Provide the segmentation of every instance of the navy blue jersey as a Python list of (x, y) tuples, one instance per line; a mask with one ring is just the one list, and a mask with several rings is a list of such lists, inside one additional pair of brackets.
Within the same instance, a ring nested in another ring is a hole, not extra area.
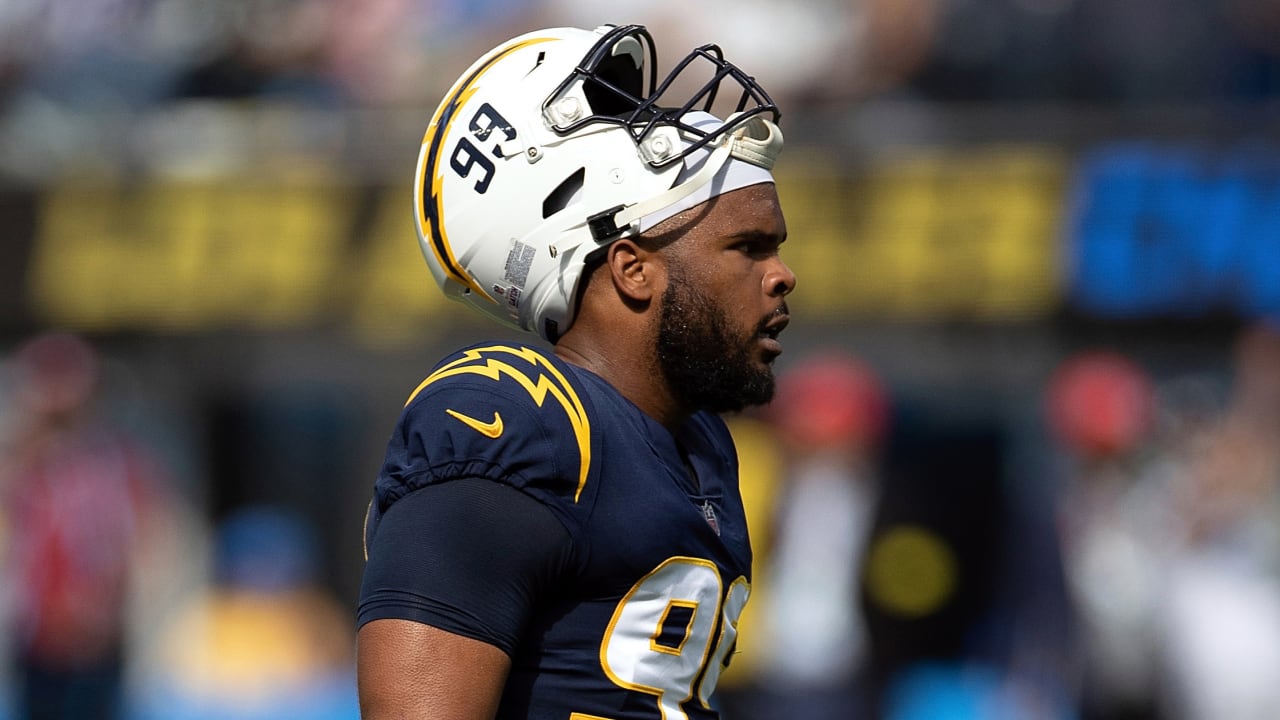
[[(736, 641), (736, 624), (749, 595), (751, 552), (737, 482), (737, 458), (726, 425), (715, 414), (696, 413), (673, 435), (595, 375), (531, 348), (497, 344), (471, 347), (443, 360), (412, 395), (394, 431), (369, 514), (366, 542), (377, 543), (379, 522), (399, 499), (433, 485), (478, 478), (514, 488), (550, 511), (567, 533), (570, 550), (556, 570), (552, 589), (527, 608), (525, 624), (509, 648), (496, 641), (513, 659), (498, 717), (556, 720), (673, 720), (717, 717), (709, 698)], [(412, 608), (387, 608), (384, 602), (373, 617), (423, 618)], [(453, 621), (439, 626), (459, 632)], [(484, 632), (462, 633), (485, 639)]]

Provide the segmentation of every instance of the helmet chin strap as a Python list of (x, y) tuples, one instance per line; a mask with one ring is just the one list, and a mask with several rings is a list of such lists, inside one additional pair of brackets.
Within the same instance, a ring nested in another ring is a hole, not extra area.
[(716, 147), (697, 172), (684, 181), (655, 196), (627, 207), (616, 214), (614, 220), (618, 227), (624, 229), (630, 228), (642, 218), (652, 213), (675, 204), (688, 197), (711, 181), (732, 156), (732, 138), (726, 138), (727, 142)]
[(594, 239), (599, 242), (615, 239), (633, 228), (642, 217), (674, 204), (687, 197), (711, 181), (732, 155), (731, 141), (716, 147), (699, 170), (686, 180), (655, 196), (628, 206), (617, 206), (588, 218), (588, 225)]

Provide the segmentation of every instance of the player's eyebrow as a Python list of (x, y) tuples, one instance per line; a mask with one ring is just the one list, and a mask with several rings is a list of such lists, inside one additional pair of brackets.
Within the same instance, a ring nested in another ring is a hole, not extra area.
[(780, 234), (761, 230), (751, 229), (734, 232), (726, 236), (727, 239), (740, 242), (747, 241), (757, 242), (776, 243), (780, 245), (786, 241), (786, 233)]

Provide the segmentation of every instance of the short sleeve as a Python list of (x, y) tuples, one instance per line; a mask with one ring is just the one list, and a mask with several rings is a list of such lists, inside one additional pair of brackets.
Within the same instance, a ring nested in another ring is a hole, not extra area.
[(539, 599), (556, 586), (570, 565), (572, 546), (570, 535), (547, 506), (513, 488), (484, 479), (461, 479), (420, 488), (399, 499), (382, 517), (367, 539), (368, 559), (362, 584), (357, 621), (359, 626), (376, 619), (393, 618), (419, 622), (494, 645), (511, 655)]

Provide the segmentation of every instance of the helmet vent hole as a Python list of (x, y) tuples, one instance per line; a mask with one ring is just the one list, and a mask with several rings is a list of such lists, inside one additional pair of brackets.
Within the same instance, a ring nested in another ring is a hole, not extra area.
[(542, 204), (542, 217), (545, 219), (559, 212), (569, 205), (581, 192), (584, 185), (585, 173), (585, 168), (580, 168), (569, 176), (547, 195)]

